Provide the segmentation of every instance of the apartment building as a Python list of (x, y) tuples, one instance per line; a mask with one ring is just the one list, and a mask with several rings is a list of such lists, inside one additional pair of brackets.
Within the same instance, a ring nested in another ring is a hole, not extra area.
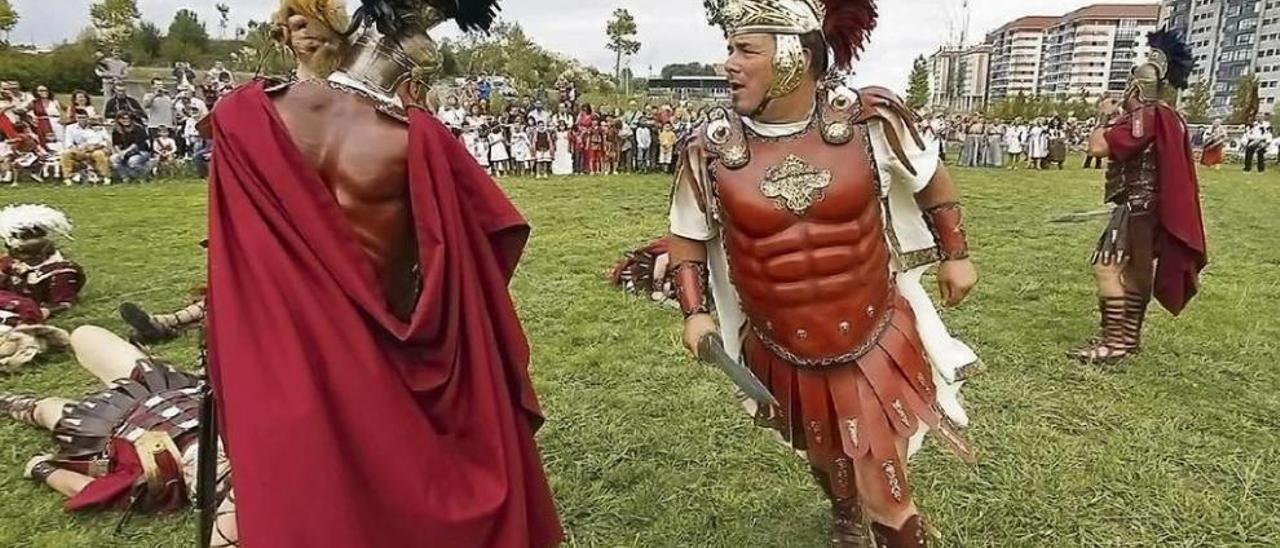
[(1211, 92), (1211, 115), (1224, 116), (1230, 113), (1240, 80), (1246, 74), (1255, 74), (1259, 81), (1260, 112), (1271, 113), (1280, 97), (1280, 0), (1165, 0), (1165, 17), (1163, 23), (1171, 29), (1181, 31), (1191, 46), (1197, 65), (1192, 77), (1193, 84), (1207, 79)]
[(986, 43), (991, 44), (990, 71), (988, 90), (988, 101), (995, 102), (1022, 94), (1029, 97), (1038, 95), (1041, 75), (1041, 62), (1046, 30), (1053, 26), (1058, 21), (1058, 17), (1042, 16), (1030, 16), (1015, 20), (993, 31), (986, 36)]
[(930, 79), (930, 94), (929, 105), (932, 110), (947, 110), (970, 111), (983, 109), (987, 102), (992, 46), (985, 44), (965, 48), (943, 48), (931, 55), (928, 60)]
[(1155, 30), (1160, 20), (1161, 4), (1098, 4), (1079, 9), (1063, 16), (1045, 30), (1039, 85), (1040, 94), (1062, 98), (1083, 96), (1090, 98), (1119, 94), (1125, 89), (1130, 72), (1137, 62), (1147, 56), (1146, 34)]

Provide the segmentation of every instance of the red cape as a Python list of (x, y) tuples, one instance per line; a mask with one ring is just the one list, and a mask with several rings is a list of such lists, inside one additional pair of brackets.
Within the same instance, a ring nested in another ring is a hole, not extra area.
[(1155, 107), (1153, 128), (1158, 165), (1158, 208), (1159, 228), (1156, 241), (1156, 252), (1159, 259), (1156, 267), (1154, 294), (1164, 307), (1175, 315), (1180, 314), (1198, 291), (1198, 275), (1207, 264), (1207, 247), (1200, 200), (1200, 193), (1194, 158), (1186, 124), (1175, 110), (1164, 104), (1159, 104)]
[(223, 97), (213, 115), (214, 153), (210, 185), (208, 337), (211, 382), (221, 403), (224, 440), (233, 466), (240, 537), (247, 548), (436, 546), (461, 547), (533, 547), (559, 544), (562, 534), (532, 434), (542, 417), (527, 374), (528, 347), (507, 289), (529, 231), (522, 217), (446, 128), (424, 112), (412, 110), (408, 133), (410, 193), (422, 268), (423, 292), (409, 323), (390, 315), (373, 269), (325, 182), (301, 155), (259, 82)]

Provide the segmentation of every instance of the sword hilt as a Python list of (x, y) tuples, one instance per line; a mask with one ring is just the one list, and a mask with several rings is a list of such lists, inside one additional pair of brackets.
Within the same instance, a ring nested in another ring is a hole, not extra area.
[(704, 363), (713, 364), (715, 355), (713, 349), (718, 347), (723, 348), (723, 340), (719, 333), (715, 332), (711, 332), (703, 336), (699, 341), (696, 347), (696, 357)]

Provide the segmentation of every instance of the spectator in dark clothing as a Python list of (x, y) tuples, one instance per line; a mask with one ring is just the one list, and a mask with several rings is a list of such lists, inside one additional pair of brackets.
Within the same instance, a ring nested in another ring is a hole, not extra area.
[(126, 89), (123, 85), (116, 85), (113, 90), (113, 96), (107, 100), (103, 114), (106, 119), (118, 119), (119, 115), (123, 113), (131, 113), (135, 122), (145, 121), (146, 116), (141, 104), (138, 100), (128, 96)]
[(135, 120), (134, 116), (128, 112), (122, 112), (116, 116), (116, 125), (112, 134), (113, 147), (116, 151), (111, 157), (112, 172), (116, 178), (126, 182), (142, 179), (149, 171), (152, 155), (151, 143), (147, 130)]

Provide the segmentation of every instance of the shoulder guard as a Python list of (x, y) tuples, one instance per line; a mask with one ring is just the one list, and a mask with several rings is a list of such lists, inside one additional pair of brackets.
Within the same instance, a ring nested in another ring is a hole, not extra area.
[(705, 150), (718, 160), (720, 164), (730, 169), (738, 169), (750, 163), (750, 154), (746, 139), (744, 124), (738, 116), (724, 107), (717, 107), (710, 112), (710, 121), (704, 124), (698, 133)]
[(919, 116), (894, 93), (884, 87), (873, 86), (861, 88), (857, 93), (857, 98), (860, 105), (854, 123), (866, 123), (872, 120), (880, 120), (887, 141), (893, 153), (911, 174), (916, 175), (916, 170), (909, 160), (902, 146), (901, 136), (897, 133), (899, 126), (907, 131), (918, 148), (923, 150), (926, 145), (918, 129)]
[(842, 86), (835, 86), (822, 91), (818, 95), (817, 115), (819, 127), (824, 141), (833, 145), (844, 145), (851, 141), (853, 136), (853, 128), (861, 114), (862, 108), (857, 95), (854, 91)]

